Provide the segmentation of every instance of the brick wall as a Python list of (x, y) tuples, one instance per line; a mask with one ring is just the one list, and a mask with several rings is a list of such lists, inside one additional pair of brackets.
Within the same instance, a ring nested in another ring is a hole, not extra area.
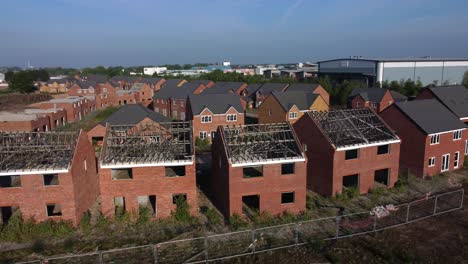
[[(200, 131), (207, 131), (207, 138), (211, 143), (212, 139), (211, 132), (216, 132), (219, 125), (244, 125), (245, 121), (244, 113), (238, 113), (234, 108), (230, 108), (225, 114), (221, 114), (213, 115), (210, 111), (206, 109), (199, 115), (193, 117), (193, 135), (194, 139), (200, 136)], [(212, 123), (201, 123), (201, 115), (208, 115), (212, 116)], [(227, 121), (227, 114), (237, 114), (237, 121)]]
[(0, 131), (31, 131), (29, 132), (36, 131), (45, 131), (44, 127), (45, 129), (46, 125), (50, 131), (50, 125), (49, 118), (46, 116), (41, 116), (43, 117), (39, 117), (34, 120), (24, 121), (8, 121), (0, 122)]
[[(274, 97), (274, 96), (270, 94), (261, 104), (258, 109), (258, 122), (259, 124), (270, 123), (275, 123), (282, 122), (286, 121), (286, 115), (287, 113), (279, 103)], [(271, 117), (270, 114), (270, 110), (271, 112)]]

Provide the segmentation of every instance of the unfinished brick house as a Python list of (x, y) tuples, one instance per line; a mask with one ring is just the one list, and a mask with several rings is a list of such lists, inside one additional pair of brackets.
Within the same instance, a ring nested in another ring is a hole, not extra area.
[(208, 94), (190, 95), (189, 97), (187, 109), (187, 120), (192, 120), (194, 138), (206, 139), (210, 142), (214, 139), (218, 126), (223, 125), (244, 125), (245, 120), (244, 113), (244, 109), (241, 103), (240, 95), (234, 94), (229, 94)]
[(288, 85), (286, 89), (284, 91), (290, 92), (294, 91), (311, 92), (315, 94), (319, 94), (325, 101), (329, 106), (330, 103), (329, 94), (320, 84), (306, 83), (291, 83), (293, 84)]
[(159, 92), (154, 93), (153, 103), (154, 111), (163, 115), (171, 118), (174, 120), (186, 120), (187, 105), (188, 95), (199, 94), (205, 90), (206, 88), (202, 83), (198, 82), (186, 82), (179, 87), (176, 83), (172, 84), (167, 84), (167, 81)]
[(310, 92), (304, 92), (299, 91), (295, 92), (272, 92), (263, 102), (258, 109), (258, 123), (262, 124), (267, 123), (275, 123), (288, 121), (294, 124), (305, 112), (312, 111), (328, 111), (329, 107), (328, 104), (321, 95)]
[(125, 212), (141, 213), (143, 207), (154, 218), (168, 218), (174, 210), (179, 199), (184, 200), (189, 204), (192, 214), (196, 214), (198, 209), (194, 155), (190, 122), (183, 122), (161, 123), (148, 122), (133, 126), (114, 126), (108, 125), (102, 151), (99, 174), (103, 213), (107, 216), (112, 216)]
[(111, 126), (120, 125), (135, 126), (141, 123), (151, 122), (160, 123), (166, 123), (171, 121), (171, 119), (166, 117), (147, 108), (139, 104), (133, 104), (120, 107), (117, 111), (112, 114), (89, 131), (88, 130), (88, 135), (91, 141), (95, 140), (101, 143), (105, 135), (106, 128), (106, 124), (113, 125)]
[(50, 123), (48, 115), (41, 114), (25, 113), (24, 111), (18, 112), (6, 111), (2, 111), (0, 114), (0, 131), (27, 131), (31, 132), (48, 131), (50, 130)]
[(298, 213), (306, 209), (306, 172), (307, 162), (303, 151), (290, 124), (286, 123), (269, 124), (236, 126), (220, 126), (212, 146), (212, 169), (210, 193), (216, 206), (227, 217), (234, 215), (251, 214), (256, 212), (268, 212), (274, 215), (280, 214), (286, 211), (293, 213)]
[(88, 81), (78, 81), (72, 85), (68, 91), (68, 95), (71, 96), (80, 96), (89, 95), (94, 96), (99, 93), (98, 89), (98, 85), (96, 82)]
[(362, 109), (338, 110), (326, 112), (309, 112), (305, 114), (294, 124), (294, 128), (305, 150), (308, 159), (307, 176), (307, 187), (316, 192), (323, 195), (334, 195), (342, 192), (349, 188), (355, 188), (361, 193), (366, 193), (374, 187), (393, 187), (398, 178), (400, 150), (400, 140), (374, 111), (368, 108)]
[(355, 109), (360, 108), (364, 108), (368, 107), (373, 109), (378, 113), (382, 111), (392, 104), (396, 102), (402, 102), (407, 101), (407, 97), (403, 96), (397, 92), (386, 89), (380, 88), (357, 88), (352, 91), (348, 97), (348, 107)]
[(19, 209), (24, 219), (32, 219), (36, 221), (55, 220), (66, 220), (71, 221), (73, 225), (77, 225), (84, 214), (95, 202), (99, 194), (99, 183), (96, 170), (96, 164), (94, 150), (84, 131), (78, 133), (58, 132), (35, 133), (31, 132), (0, 132), (0, 211), (3, 222), (8, 221), (12, 214)]
[(424, 89), (421, 93), (416, 99), (436, 99), (446, 107), (454, 114), (464, 123), (468, 124), (468, 89), (463, 86), (441, 86), (437, 87), (431, 87)]
[[(50, 109), (26, 109), (25, 108), (24, 113), (28, 114), (43, 115), (47, 116), (49, 120), (49, 126), (48, 124), (49, 129), (44, 130), (46, 131), (49, 130), (53, 130), (57, 128), (58, 127), (63, 126), (65, 125), (67, 121), (66, 114), (65, 110), (61, 108), (52, 108)], [(42, 130), (37, 130), (40, 131)]]
[(159, 91), (160, 87), (161, 88), (165, 81), (165, 79), (161, 78), (143, 78), (139, 80), (138, 79), (138, 83), (142, 83), (148, 85), (154, 92)]
[(130, 89), (133, 85), (134, 84), (138, 82), (141, 78), (141, 77), (120, 76), (119, 76), (115, 76), (109, 79), (109, 82), (113, 87), (118, 88), (124, 90)]
[(48, 101), (42, 102), (38, 104), (41, 109), (61, 108), (65, 110), (67, 116), (66, 119), (69, 122), (73, 122), (77, 120), (82, 120), (83, 116), (87, 114), (95, 109), (95, 103), (93, 97), (71, 96), (70, 97), (53, 99)]
[(468, 155), (468, 136), (466, 131), (467, 125), (462, 122), (459, 117), (452, 113), (443, 105), (435, 99), (425, 99), (393, 104), (380, 114), (382, 117), (398, 135), (402, 140), (400, 163), (401, 167), (414, 175), (420, 177), (433, 176), (442, 172), (451, 171), (463, 168), (463, 154)]
[(71, 87), (76, 80), (75, 80), (71, 78), (64, 78), (62, 79), (52, 79), (43, 84), (39, 87), (40, 92), (43, 93), (53, 93), (51, 94), (60, 93), (67, 93), (69, 88)]

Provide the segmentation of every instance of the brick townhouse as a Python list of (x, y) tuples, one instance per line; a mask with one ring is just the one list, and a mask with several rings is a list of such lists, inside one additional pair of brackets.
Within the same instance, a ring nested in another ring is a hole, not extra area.
[(60, 132), (35, 133), (31, 132), (0, 132), (0, 209), (3, 221), (7, 221), (16, 210), (20, 210), (24, 219), (32, 218), (37, 221), (54, 220), (68, 220), (77, 225), (86, 211), (95, 203), (99, 193), (99, 184), (96, 169), (96, 164), (94, 150), (85, 132), (82, 131), (78, 133)]
[(393, 187), (398, 178), (399, 168), (400, 140), (374, 111), (368, 108), (362, 109), (337, 110), (326, 112), (309, 112), (305, 114), (294, 124), (294, 128), (305, 150), (308, 159), (307, 176), (307, 184), (308, 188), (322, 195), (334, 195), (342, 192), (347, 188), (355, 188), (361, 193), (366, 193), (374, 187)]
[(95, 98), (96, 103), (96, 108), (98, 109), (105, 108), (109, 106), (118, 106), (118, 101), (117, 96), (116, 89), (109, 81), (108, 83), (102, 84), (98, 84), (97, 87), (97, 92)]
[(61, 98), (54, 99), (47, 101), (39, 103), (38, 106), (42, 109), (61, 108), (65, 110), (67, 116), (66, 119), (69, 122), (73, 122), (77, 120), (82, 120), (83, 116), (87, 114), (95, 109), (95, 102), (93, 97), (73, 96)]
[(284, 91), (291, 92), (291, 91), (295, 91), (312, 92), (312, 93), (321, 95), (322, 97), (329, 106), (330, 103), (329, 94), (320, 84), (306, 83), (293, 83), (289, 85), (288, 86)]
[(402, 95), (397, 92), (386, 89), (380, 88), (357, 88), (352, 91), (348, 97), (348, 107), (355, 109), (358, 108), (364, 108), (368, 107), (372, 108), (379, 113), (395, 102), (403, 102), (408, 100), (407, 97)]
[(138, 79), (138, 83), (142, 83), (148, 85), (154, 92), (159, 91), (160, 87), (161, 88), (165, 81), (165, 79), (161, 78), (143, 78), (139, 80)]
[(42, 93), (67, 93), (69, 88), (71, 87), (76, 80), (72, 78), (65, 78), (61, 79), (51, 79), (45, 83), (44, 83), (39, 87), (39, 91)]
[(141, 77), (120, 76), (119, 76), (115, 76), (109, 79), (109, 82), (113, 87), (118, 88), (124, 90), (130, 89), (133, 85), (134, 84), (138, 82), (141, 78)]
[(417, 100), (393, 104), (380, 114), (383, 118), (398, 135), (402, 140), (400, 163), (402, 168), (419, 177), (433, 176), (442, 172), (455, 170), (463, 168), (463, 155), (467, 154), (468, 142), (468, 132), (466, 132), (467, 125), (462, 122), (459, 118), (435, 99)]
[(298, 213), (306, 210), (306, 174), (307, 160), (292, 128), (289, 123), (250, 125), (238, 126), (220, 126), (212, 146), (212, 166), (211, 185), (208, 193), (213, 199), (214, 203), (223, 214), (228, 217), (235, 214), (242, 215), (243, 213), (268, 212), (274, 215), (280, 214), (286, 211), (293, 213)]
[(184, 200), (189, 204), (192, 214), (196, 214), (198, 209), (196, 183), (194, 156), (190, 122), (159, 123), (149, 122), (135, 126), (114, 126), (108, 125), (101, 154), (99, 175), (102, 203), (102, 212), (107, 216), (113, 216), (124, 211), (140, 213), (143, 207), (154, 218), (168, 218), (176, 208), (178, 200)]
[[(288, 84), (282, 83), (265, 83), (255, 90), (254, 95), (252, 95), (254, 102), (255, 107), (259, 107), (261, 104), (266, 98), (269, 95), (274, 91), (277, 92), (281, 92), (285, 90), (288, 86)], [(254, 87), (250, 88), (253, 90)]]
[(154, 111), (163, 115), (171, 118), (175, 120), (186, 120), (187, 104), (187, 99), (189, 95), (199, 94), (207, 88), (204, 85), (198, 82), (186, 82), (179, 87), (177, 83), (171, 84), (167, 84), (167, 82), (160, 90), (154, 94), (153, 103)]
[(244, 114), (244, 110), (241, 103), (240, 96), (236, 94), (231, 94), (208, 94), (190, 95), (189, 97), (187, 109), (187, 120), (192, 120), (194, 138), (207, 139), (211, 142), (214, 138), (219, 125), (244, 125), (245, 119)]
[(68, 95), (71, 96), (82, 96), (87, 95), (94, 96), (99, 93), (98, 89), (98, 85), (96, 82), (88, 81), (78, 81), (72, 85), (68, 91)]
[(462, 121), (468, 124), (468, 89), (463, 86), (441, 86), (439, 87), (431, 87), (424, 89), (421, 93), (416, 99), (436, 99), (446, 107)]
[(90, 140), (102, 141), (105, 135), (106, 127), (107, 123), (112, 126), (119, 125), (135, 126), (142, 123), (152, 122), (159, 123), (166, 123), (172, 120), (143, 106), (139, 104), (129, 104), (121, 107), (115, 112), (91, 129), (88, 133)]
[[(187, 80), (181, 79), (166, 79), (164, 83), (162, 84), (161, 88), (166, 87), (171, 87), (175, 88), (176, 87), (180, 87), (184, 84), (188, 82)], [(199, 81), (194, 81), (195, 83)], [(200, 84), (202, 84), (201, 82)]]
[(294, 124), (305, 112), (312, 111), (328, 111), (329, 107), (328, 104), (321, 95), (310, 92), (294, 91), (296, 92), (272, 92), (263, 102), (258, 109), (258, 123), (275, 123), (288, 121)]

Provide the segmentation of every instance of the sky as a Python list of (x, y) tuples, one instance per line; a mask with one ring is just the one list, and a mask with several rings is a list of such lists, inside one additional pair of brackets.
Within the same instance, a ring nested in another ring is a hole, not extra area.
[(468, 57), (468, 0), (167, 0), (0, 0), (0, 66), (25, 66), (29, 60), (36, 67), (55, 66), (72, 67), (158, 65), (165, 64), (230, 61), (234, 64), (241, 64), (313, 62), (326, 59), (354, 56), (392, 58), (425, 56), (440, 57)]

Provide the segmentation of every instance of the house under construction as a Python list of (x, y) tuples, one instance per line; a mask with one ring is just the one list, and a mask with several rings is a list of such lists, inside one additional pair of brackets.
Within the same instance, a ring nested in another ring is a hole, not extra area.
[(168, 217), (176, 207), (177, 201), (187, 201), (194, 213), (197, 208), (197, 200), (195, 174), (194, 153), (191, 122), (175, 122), (163, 123), (147, 122), (132, 126), (111, 125), (107, 124), (100, 164), (100, 182), (103, 213), (111, 216), (125, 211), (143, 212), (142, 207), (154, 217)]
[(94, 150), (84, 131), (79, 133), (57, 132), (0, 132), (0, 204), (2, 221), (7, 221), (18, 208), (25, 219), (33, 218), (37, 221), (43, 221), (49, 219), (57, 219), (70, 220), (76, 225), (83, 215), (95, 201), (98, 195), (99, 187)]
[(398, 178), (400, 140), (382, 119), (372, 110), (368, 108), (361, 109), (337, 110), (326, 112), (308, 112), (293, 126), (301, 142), (306, 149), (306, 153), (309, 161), (307, 170), (308, 188), (325, 195), (333, 195), (342, 191), (347, 188), (356, 188), (362, 193), (366, 193), (372, 188), (380, 186), (392, 187)]
[(212, 146), (212, 165), (211, 192), (214, 200), (219, 209), (227, 216), (235, 214), (250, 213), (257, 211), (266, 211), (272, 214), (279, 214), (285, 211), (296, 213), (305, 210), (306, 198), (306, 160), (305, 155), (292, 128), (289, 123), (272, 123), (270, 124), (234, 126), (220, 126)]

